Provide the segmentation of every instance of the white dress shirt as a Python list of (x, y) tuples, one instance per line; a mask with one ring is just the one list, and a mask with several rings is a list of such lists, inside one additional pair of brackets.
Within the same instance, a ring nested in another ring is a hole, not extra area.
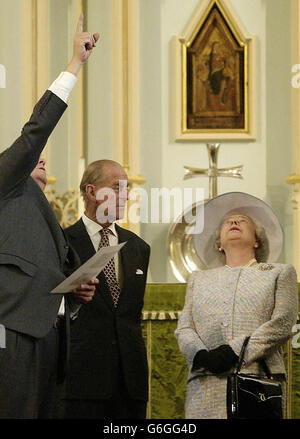
[(49, 90), (55, 94), (66, 103), (67, 103), (68, 98), (70, 93), (77, 81), (77, 77), (71, 73), (69, 72), (62, 72), (58, 77), (51, 85), (48, 90)]
[[(84, 213), (82, 219), (85, 226), (88, 234), (91, 240), (94, 247), (95, 251), (98, 251), (101, 238), (100, 232), (103, 228), (101, 225), (87, 217)], [(110, 232), (108, 236), (110, 246), (118, 245), (118, 235), (115, 227), (115, 223), (112, 223), (108, 228)], [(122, 281), (122, 273), (120, 261), (120, 253), (118, 252), (114, 257), (116, 276), (119, 282), (121, 287)]]
[[(94, 248), (97, 253), (101, 239), (100, 231), (104, 228), (101, 225), (87, 217), (84, 213), (82, 219), (85, 226), (87, 232), (90, 238)], [(123, 274), (122, 267), (120, 261), (120, 253), (118, 252), (114, 257), (115, 266), (116, 274), (120, 287), (122, 287), (123, 281)], [(118, 235), (113, 222), (109, 227), (111, 233), (108, 235), (109, 241), (110, 246), (118, 245)], [(74, 304), (71, 308), (70, 318), (73, 320), (77, 319), (79, 309), (81, 308), (81, 304)]]

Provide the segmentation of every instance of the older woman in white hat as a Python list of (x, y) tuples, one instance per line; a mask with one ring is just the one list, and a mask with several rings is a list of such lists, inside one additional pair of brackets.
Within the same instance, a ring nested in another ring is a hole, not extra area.
[(257, 375), (265, 375), (258, 360), (264, 359), (271, 373), (284, 383), (285, 371), (282, 348), (291, 336), (293, 326), (296, 322), (298, 309), (296, 272), (293, 266), (276, 263), (281, 253), (283, 238), (282, 229), (275, 214), (267, 204), (253, 196), (243, 193), (236, 192), (224, 194), (208, 201), (204, 206), (204, 228), (202, 234), (194, 234), (194, 245), (197, 253), (208, 269), (190, 274), (188, 282), (185, 305), (179, 320), (175, 334), (181, 351), (187, 362), (189, 370), (186, 399), (186, 418), (227, 418), (226, 396), (227, 392), (227, 375), (234, 370), (244, 341), (246, 336), (251, 336), (245, 352), (245, 361), (242, 372)]

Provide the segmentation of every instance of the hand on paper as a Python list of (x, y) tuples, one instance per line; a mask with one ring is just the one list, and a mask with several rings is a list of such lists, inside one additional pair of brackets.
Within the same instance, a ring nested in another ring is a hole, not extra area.
[(90, 302), (93, 298), (95, 293), (96, 285), (97, 284), (99, 283), (99, 279), (95, 278), (92, 279), (87, 283), (80, 284), (79, 286), (72, 291), (73, 295), (73, 299), (75, 303), (80, 304), (84, 304)]

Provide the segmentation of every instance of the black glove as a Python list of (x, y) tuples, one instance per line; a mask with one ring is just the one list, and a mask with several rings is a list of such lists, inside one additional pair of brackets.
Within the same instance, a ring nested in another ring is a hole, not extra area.
[(236, 365), (238, 361), (238, 357), (229, 345), (222, 345), (208, 352), (208, 357), (206, 361), (207, 363), (207, 369), (211, 372), (216, 374), (223, 373), (229, 371), (232, 367)]
[(199, 350), (196, 354), (194, 358), (192, 368), (192, 372), (194, 372), (196, 370), (204, 367), (206, 370), (209, 363), (208, 362), (209, 351), (205, 350)]

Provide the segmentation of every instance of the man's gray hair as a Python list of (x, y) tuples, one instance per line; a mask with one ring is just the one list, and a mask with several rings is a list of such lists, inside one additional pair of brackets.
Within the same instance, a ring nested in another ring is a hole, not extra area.
[(86, 185), (91, 184), (96, 186), (105, 181), (104, 169), (107, 165), (111, 166), (122, 167), (119, 163), (112, 160), (104, 159), (102, 160), (98, 160), (93, 162), (89, 164), (84, 172), (80, 185), (80, 192), (82, 196), (85, 203), (88, 199), (86, 193)]

